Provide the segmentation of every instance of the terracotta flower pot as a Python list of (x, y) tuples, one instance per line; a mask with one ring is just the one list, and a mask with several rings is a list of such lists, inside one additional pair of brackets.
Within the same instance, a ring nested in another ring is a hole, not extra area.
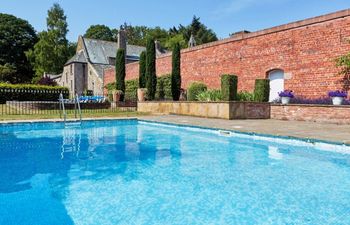
[(119, 102), (122, 94), (122, 92), (118, 91), (113, 91), (113, 101), (115, 102)]
[(137, 92), (138, 101), (141, 102), (145, 101), (145, 97), (147, 89), (143, 88), (139, 88), (138, 87)]

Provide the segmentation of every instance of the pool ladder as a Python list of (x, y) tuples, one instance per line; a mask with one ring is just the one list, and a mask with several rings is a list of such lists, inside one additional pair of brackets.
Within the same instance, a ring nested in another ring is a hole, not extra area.
[[(69, 120), (70, 123), (67, 123), (67, 114), (65, 108), (65, 102), (70, 101), (69, 99), (64, 99), (63, 95), (64, 94), (60, 93), (59, 98), (60, 118), (64, 120), (65, 126), (69, 124), (70, 125), (81, 125), (82, 117), (81, 109), (78, 95), (76, 93), (74, 100), (74, 110), (75, 120)], [(78, 119), (78, 115), (79, 113), (79, 117)]]

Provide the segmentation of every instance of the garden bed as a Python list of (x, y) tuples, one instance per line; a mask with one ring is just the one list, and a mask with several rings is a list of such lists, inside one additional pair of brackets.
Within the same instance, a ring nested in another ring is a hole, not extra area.
[(147, 112), (163, 114), (172, 114), (194, 116), (204, 117), (211, 118), (234, 119), (270, 119), (270, 103), (248, 102), (208, 102), (182, 101), (178, 102), (168, 101), (151, 101), (149, 102), (138, 102), (138, 112)]

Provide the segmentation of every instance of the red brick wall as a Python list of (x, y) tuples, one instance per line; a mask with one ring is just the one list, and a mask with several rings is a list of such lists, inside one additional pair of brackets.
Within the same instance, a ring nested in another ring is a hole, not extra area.
[(271, 105), (271, 119), (286, 120), (306, 121), (317, 122), (321, 122), (343, 124), (350, 124), (350, 106), (331, 106), (309, 105)]
[[(193, 81), (203, 81), (211, 88), (220, 88), (220, 75), (227, 73), (238, 75), (239, 79), (238, 89), (242, 90), (253, 91), (255, 79), (260, 78), (266, 78), (269, 71), (275, 69), (282, 69), (286, 74), (291, 74), (291, 79), (285, 80), (285, 88), (293, 90), (298, 95), (315, 98), (326, 95), (327, 91), (343, 88), (343, 76), (339, 75), (339, 69), (335, 67), (334, 61), (338, 56), (348, 53), (350, 49), (350, 9), (339, 12), (251, 33), (233, 37), (193, 48), (181, 50), (181, 63), (182, 85), (185, 89)], [(157, 76), (163, 75), (171, 72), (171, 53), (157, 58)], [(133, 79), (138, 77), (138, 63), (126, 65), (127, 79)], [(114, 70), (106, 70), (105, 75), (105, 85), (114, 79)]]

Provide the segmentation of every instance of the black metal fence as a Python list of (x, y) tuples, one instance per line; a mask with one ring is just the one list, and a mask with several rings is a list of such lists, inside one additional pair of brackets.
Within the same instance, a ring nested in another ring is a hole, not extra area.
[[(38, 92), (37, 94), (41, 97), (36, 99), (36, 94), (31, 90), (11, 90), (11, 94), (7, 100), (6, 94), (2, 93), (3, 100), (0, 104), (0, 115), (55, 115), (59, 116), (61, 112), (59, 97), (60, 93), (56, 91), (51, 92), (45, 91), (45, 93)], [(137, 110), (137, 103), (134, 101), (125, 100), (124, 102), (119, 102), (115, 103), (103, 94), (96, 94), (92, 96), (78, 96), (78, 100), (80, 105), (82, 114), (87, 114), (89, 115), (105, 113), (124, 112), (132, 112)], [(64, 94), (64, 106), (67, 116), (76, 114), (75, 105), (75, 95)], [(33, 96), (33, 100), (28, 100), (28, 98), (22, 98), (27, 94)], [(45, 97), (46, 93), (48, 97), (46, 101)]]

